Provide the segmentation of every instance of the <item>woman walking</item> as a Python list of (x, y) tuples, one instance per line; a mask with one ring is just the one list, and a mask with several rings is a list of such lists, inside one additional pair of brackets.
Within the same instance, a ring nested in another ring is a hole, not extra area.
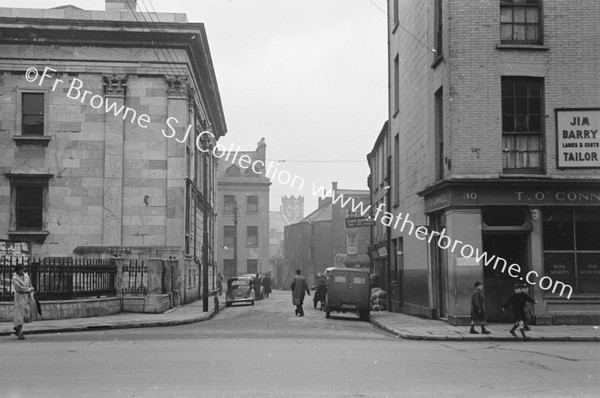
[(25, 339), (23, 335), (23, 324), (31, 321), (32, 313), (30, 302), (30, 294), (35, 290), (31, 285), (29, 275), (24, 272), (24, 266), (18, 263), (15, 267), (15, 272), (13, 276), (14, 300), (14, 329), (19, 340), (24, 340)]

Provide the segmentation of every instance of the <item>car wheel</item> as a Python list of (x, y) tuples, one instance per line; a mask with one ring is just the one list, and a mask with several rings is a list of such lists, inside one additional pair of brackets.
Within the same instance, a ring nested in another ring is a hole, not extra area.
[(254, 306), (254, 300), (252, 300), (251, 303), (252, 306)]
[(233, 303), (229, 302), (226, 302), (226, 307), (231, 307), (231, 304)]

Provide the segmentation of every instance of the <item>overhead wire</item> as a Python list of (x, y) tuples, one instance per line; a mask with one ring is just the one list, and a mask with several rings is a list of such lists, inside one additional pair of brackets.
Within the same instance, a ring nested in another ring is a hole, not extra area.
[(392, 21), (396, 27), (396, 24), (400, 29), (404, 31), (415, 40), (430, 51), (435, 53), (438, 52), (434, 49), (430, 47), (406, 28), (399, 23), (400, 22), (395, 20), (388, 14), (387, 10), (382, 9), (378, 4), (373, 1), (375, 0), (367, 0), (371, 3), (378, 9), (387, 16), (388, 20)]

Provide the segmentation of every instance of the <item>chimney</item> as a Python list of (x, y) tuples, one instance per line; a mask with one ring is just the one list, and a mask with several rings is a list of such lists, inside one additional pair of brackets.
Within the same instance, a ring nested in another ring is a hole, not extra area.
[(265, 138), (263, 137), (257, 144), (257, 150), (256, 148), (257, 157), (258, 159), (263, 161), (264, 163), (266, 160), (266, 147)]
[(338, 182), (334, 181), (333, 183), (332, 181), (332, 190), (334, 194), (337, 191), (338, 187)]
[(108, 11), (110, 10), (115, 11), (123, 10), (124, 11), (132, 11), (130, 10), (137, 11), (137, 0), (105, 0), (105, 10)]

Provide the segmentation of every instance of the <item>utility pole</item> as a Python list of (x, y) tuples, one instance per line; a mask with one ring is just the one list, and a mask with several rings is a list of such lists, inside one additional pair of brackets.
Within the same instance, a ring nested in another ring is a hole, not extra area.
[(238, 272), (238, 266), (237, 262), (238, 260), (237, 256), (238, 226), (238, 212), (239, 208), (238, 207), (237, 201), (238, 200), (234, 199), (233, 207), (234, 225), (234, 248), (233, 246), (234, 254), (234, 275), (232, 276), (237, 276)]
[(203, 261), (203, 312), (209, 312), (208, 271), (208, 259), (209, 255), (208, 250), (208, 223), (209, 211), (208, 188), (208, 155), (202, 153), (203, 163), (203, 229), (203, 252), (202, 254), (203, 258), (202, 263)]

